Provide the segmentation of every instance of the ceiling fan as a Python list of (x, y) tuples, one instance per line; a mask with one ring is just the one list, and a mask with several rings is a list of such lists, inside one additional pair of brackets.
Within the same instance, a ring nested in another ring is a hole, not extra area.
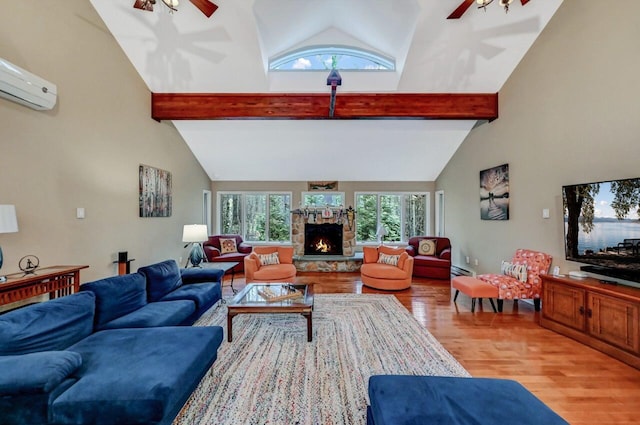
[[(459, 19), (467, 10), (473, 3), (477, 3), (479, 9), (483, 9), (490, 4), (494, 0), (464, 0), (446, 19)], [(509, 5), (513, 0), (499, 0), (500, 5), (504, 7), (506, 12), (508, 12)], [(530, 0), (519, 0), (523, 6), (527, 4)]]
[[(217, 10), (218, 6), (210, 1), (208, 0), (188, 0), (193, 4), (205, 15), (209, 17)], [(135, 0), (133, 7), (139, 9), (149, 11), (153, 11), (153, 6), (156, 4), (157, 0)], [(172, 11), (177, 11), (178, 0), (159, 0)]]

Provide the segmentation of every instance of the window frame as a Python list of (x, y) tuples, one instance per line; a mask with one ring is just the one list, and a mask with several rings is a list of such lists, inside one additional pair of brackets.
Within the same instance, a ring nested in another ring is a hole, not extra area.
[[(381, 196), (387, 196), (392, 195), (401, 197), (400, 208), (400, 217), (401, 241), (385, 241), (386, 244), (393, 245), (406, 245), (411, 235), (405, 235), (404, 231), (407, 219), (405, 214), (406, 206), (406, 197), (410, 195), (420, 195), (425, 196), (425, 234), (431, 234), (431, 191), (356, 191), (354, 194), (354, 205), (358, 206), (358, 195), (376, 195), (377, 199), (376, 206), (376, 229), (381, 225), (381, 204), (380, 200)], [(378, 240), (374, 241), (362, 241), (358, 240), (358, 235), (356, 230), (356, 246), (375, 245), (379, 244)], [(356, 224), (358, 215), (356, 210)]]
[[(293, 193), (290, 191), (218, 191), (216, 194), (217, 201), (216, 206), (216, 226), (217, 234), (222, 234), (222, 197), (226, 195), (239, 195), (241, 200), (240, 202), (241, 214), (240, 222), (241, 234), (243, 241), (254, 245), (267, 244), (292, 244), (292, 221), (290, 216), (291, 212), (291, 203), (293, 199)], [(248, 195), (265, 196), (266, 201), (265, 210), (265, 231), (266, 239), (263, 241), (252, 240), (247, 238), (247, 216), (246, 207)], [(269, 239), (270, 231), (270, 219), (271, 213), (270, 196), (289, 196), (289, 202), (288, 207), (285, 212), (289, 217), (288, 224), (289, 228), (287, 240), (278, 241)]]
[(342, 204), (334, 205), (329, 205), (330, 208), (338, 208), (343, 205), (343, 208), (346, 201), (345, 192), (341, 191), (301, 191), (300, 204), (301, 209), (308, 208), (324, 208), (327, 206), (326, 204), (322, 205), (313, 205), (305, 204), (305, 195), (337, 195), (341, 196), (342, 200)]
[(341, 45), (313, 45), (304, 47), (277, 55), (269, 59), (268, 68), (268, 72), (315, 72), (320, 71), (325, 72), (332, 68), (326, 68), (320, 69), (316, 68), (304, 69), (279, 69), (279, 67), (299, 59), (315, 55), (334, 55), (349, 56), (363, 59), (384, 67), (371, 69), (363, 68), (342, 68), (338, 66), (337, 69), (341, 71), (385, 72), (396, 72), (396, 62), (394, 58), (369, 50), (353, 46)]

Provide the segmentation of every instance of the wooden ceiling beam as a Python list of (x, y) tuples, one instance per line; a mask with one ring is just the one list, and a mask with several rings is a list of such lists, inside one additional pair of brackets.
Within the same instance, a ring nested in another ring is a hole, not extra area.
[[(330, 94), (262, 93), (221, 94), (187, 93), (152, 93), (152, 118), (156, 120), (214, 120), (237, 119), (329, 119)], [(424, 94), (402, 93), (337, 93), (335, 110), (333, 119), (434, 119), (485, 120), (492, 121), (498, 117), (498, 94), (442, 94), (434, 93)]]

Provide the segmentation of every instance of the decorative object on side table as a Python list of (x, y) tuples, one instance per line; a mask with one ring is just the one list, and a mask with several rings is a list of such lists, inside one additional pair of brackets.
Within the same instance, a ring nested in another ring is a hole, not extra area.
[(20, 270), (24, 272), (25, 275), (31, 274), (35, 272), (35, 271), (39, 266), (39, 258), (34, 255), (26, 255), (19, 260), (19, 266)]
[[(0, 205), (0, 234), (5, 233), (13, 233), (18, 232), (18, 228), (16, 212), (14, 205)], [(0, 245), (0, 269), (2, 268), (3, 262), (3, 255), (2, 250)], [(0, 275), (0, 282), (5, 282), (7, 277)]]
[(192, 224), (194, 225), (184, 225), (183, 232), (183, 242), (186, 242), (185, 249), (191, 242), (192, 246), (188, 260), (192, 265), (194, 267), (199, 267), (204, 258), (204, 251), (201, 244), (208, 239), (208, 230), (206, 225)]

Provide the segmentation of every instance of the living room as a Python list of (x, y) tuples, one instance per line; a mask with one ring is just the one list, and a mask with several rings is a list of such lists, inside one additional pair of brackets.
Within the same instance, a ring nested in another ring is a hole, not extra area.
[[(58, 105), (50, 112), (38, 112), (0, 99), (0, 194), (0, 203), (16, 205), (20, 231), (0, 236), (4, 257), (3, 273), (17, 272), (18, 260), (29, 253), (38, 256), (42, 264), (90, 264), (82, 273), (83, 282), (113, 275), (117, 251), (129, 251), (133, 269), (165, 259), (187, 258), (181, 239), (182, 225), (201, 222), (202, 191), (258, 190), (288, 190), (298, 195), (307, 188), (307, 181), (276, 182), (212, 181), (169, 121), (156, 122), (150, 118), (150, 92), (89, 2), (82, 0), (70, 0), (56, 7), (34, 0), (4, 3), (0, 21), (0, 56), (59, 85)], [(499, 92), (499, 119), (473, 129), (435, 180), (409, 183), (393, 181), (393, 170), (383, 170), (378, 181), (339, 182), (352, 187), (346, 197), (359, 190), (427, 191), (444, 191), (446, 202), (445, 234), (453, 241), (452, 263), (481, 273), (498, 271), (501, 260), (510, 258), (516, 248), (525, 247), (548, 252), (563, 274), (580, 266), (564, 260), (561, 188), (564, 184), (638, 177), (637, 157), (640, 122), (636, 119), (640, 87), (636, 81), (640, 59), (637, 53), (639, 2), (631, 0), (610, 2), (565, 0)], [(151, 219), (138, 217), (138, 167), (143, 163), (173, 172), (173, 216)], [(510, 168), (511, 203), (509, 221), (481, 221), (479, 216), (478, 172), (507, 162)], [(85, 208), (86, 218), (76, 219), (76, 208)], [(636, 395), (640, 386), (636, 372), (636, 382), (628, 391)], [(549, 209), (550, 219), (542, 218), (542, 209)]]

